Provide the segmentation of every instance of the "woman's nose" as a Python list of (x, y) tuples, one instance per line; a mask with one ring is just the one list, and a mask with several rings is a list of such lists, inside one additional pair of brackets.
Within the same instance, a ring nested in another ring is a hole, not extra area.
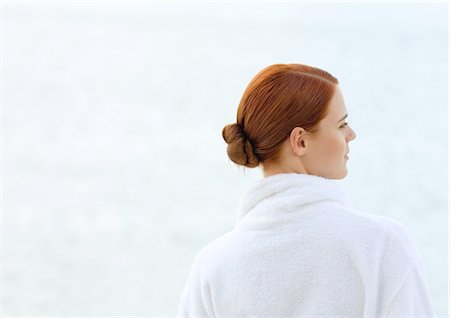
[(355, 139), (356, 138), (356, 134), (355, 131), (352, 130), (353, 135), (352, 139)]
[(349, 139), (352, 140), (356, 138), (356, 134), (354, 130), (351, 128), (349, 129), (351, 130)]

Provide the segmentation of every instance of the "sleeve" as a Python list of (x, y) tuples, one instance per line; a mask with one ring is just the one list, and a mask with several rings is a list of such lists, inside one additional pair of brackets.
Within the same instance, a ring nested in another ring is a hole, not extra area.
[(387, 226), (389, 230), (388, 239), (385, 241), (384, 252), (381, 283), (383, 296), (382, 312), (381, 317), (386, 318), (426, 318), (435, 317), (429, 290), (427, 284), (427, 277), (422, 258), (409, 229), (402, 223), (394, 219), (380, 216), (376, 216), (378, 220)]
[(430, 295), (426, 281), (426, 275), (421, 260), (419, 259), (412, 265), (407, 272), (404, 279), (398, 288), (393, 297), (388, 303), (385, 317), (389, 318), (394, 317), (435, 317), (434, 309), (431, 302)]
[(176, 316), (178, 318), (184, 318), (188, 317), (193, 318), (197, 318), (214, 317), (212, 308), (211, 295), (209, 285), (204, 277), (205, 276), (200, 262), (200, 252), (194, 260), (182, 293), (179, 300), (179, 305)]

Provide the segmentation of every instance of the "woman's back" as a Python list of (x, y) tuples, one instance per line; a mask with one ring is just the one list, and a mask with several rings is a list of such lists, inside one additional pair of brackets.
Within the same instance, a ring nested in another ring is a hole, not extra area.
[(181, 317), (356, 317), (434, 317), (426, 281), (426, 276), (421, 259), (408, 231), (402, 224), (389, 218), (364, 214), (354, 210), (351, 200), (338, 186), (335, 179), (343, 179), (347, 174), (349, 143), (356, 138), (356, 133), (345, 120), (349, 116), (337, 78), (322, 69), (302, 64), (273, 64), (263, 69), (250, 81), (239, 103), (235, 123), (226, 125), (221, 132), (226, 143), (228, 156), (235, 164), (249, 168), (262, 167), (264, 178), (258, 182), (242, 197), (234, 229), (209, 244), (197, 254), (182, 295), (178, 312)]
[(338, 186), (335, 181), (312, 175), (285, 173), (264, 178), (255, 184), (242, 199), (235, 228), (207, 245), (197, 254), (181, 299), (178, 316), (187, 317), (199, 316), (218, 317), (258, 317), (262, 316), (299, 317), (378, 317), (400, 315), (413, 315), (432, 316), (433, 311), (426, 284), (426, 277), (420, 257), (408, 232), (400, 222), (384, 217), (364, 214), (354, 210), (350, 199)]

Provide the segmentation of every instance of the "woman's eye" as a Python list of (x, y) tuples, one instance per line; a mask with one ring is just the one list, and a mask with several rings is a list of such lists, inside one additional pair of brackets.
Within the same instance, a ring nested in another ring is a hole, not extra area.
[(347, 123), (345, 123), (341, 126), (339, 127), (342, 128), (347, 125), (349, 124)]

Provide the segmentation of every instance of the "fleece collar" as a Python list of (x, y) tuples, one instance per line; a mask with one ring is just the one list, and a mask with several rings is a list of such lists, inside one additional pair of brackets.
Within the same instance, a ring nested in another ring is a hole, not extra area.
[(287, 173), (279, 173), (262, 179), (253, 184), (250, 188), (241, 198), (235, 223), (239, 224), (243, 219), (247, 219), (247, 223), (252, 217), (267, 217), (268, 213), (274, 215), (281, 220), (286, 213), (300, 210), (304, 207), (314, 203), (332, 201), (346, 207), (353, 208), (353, 204), (347, 193), (340, 188), (336, 180), (309, 174)]

